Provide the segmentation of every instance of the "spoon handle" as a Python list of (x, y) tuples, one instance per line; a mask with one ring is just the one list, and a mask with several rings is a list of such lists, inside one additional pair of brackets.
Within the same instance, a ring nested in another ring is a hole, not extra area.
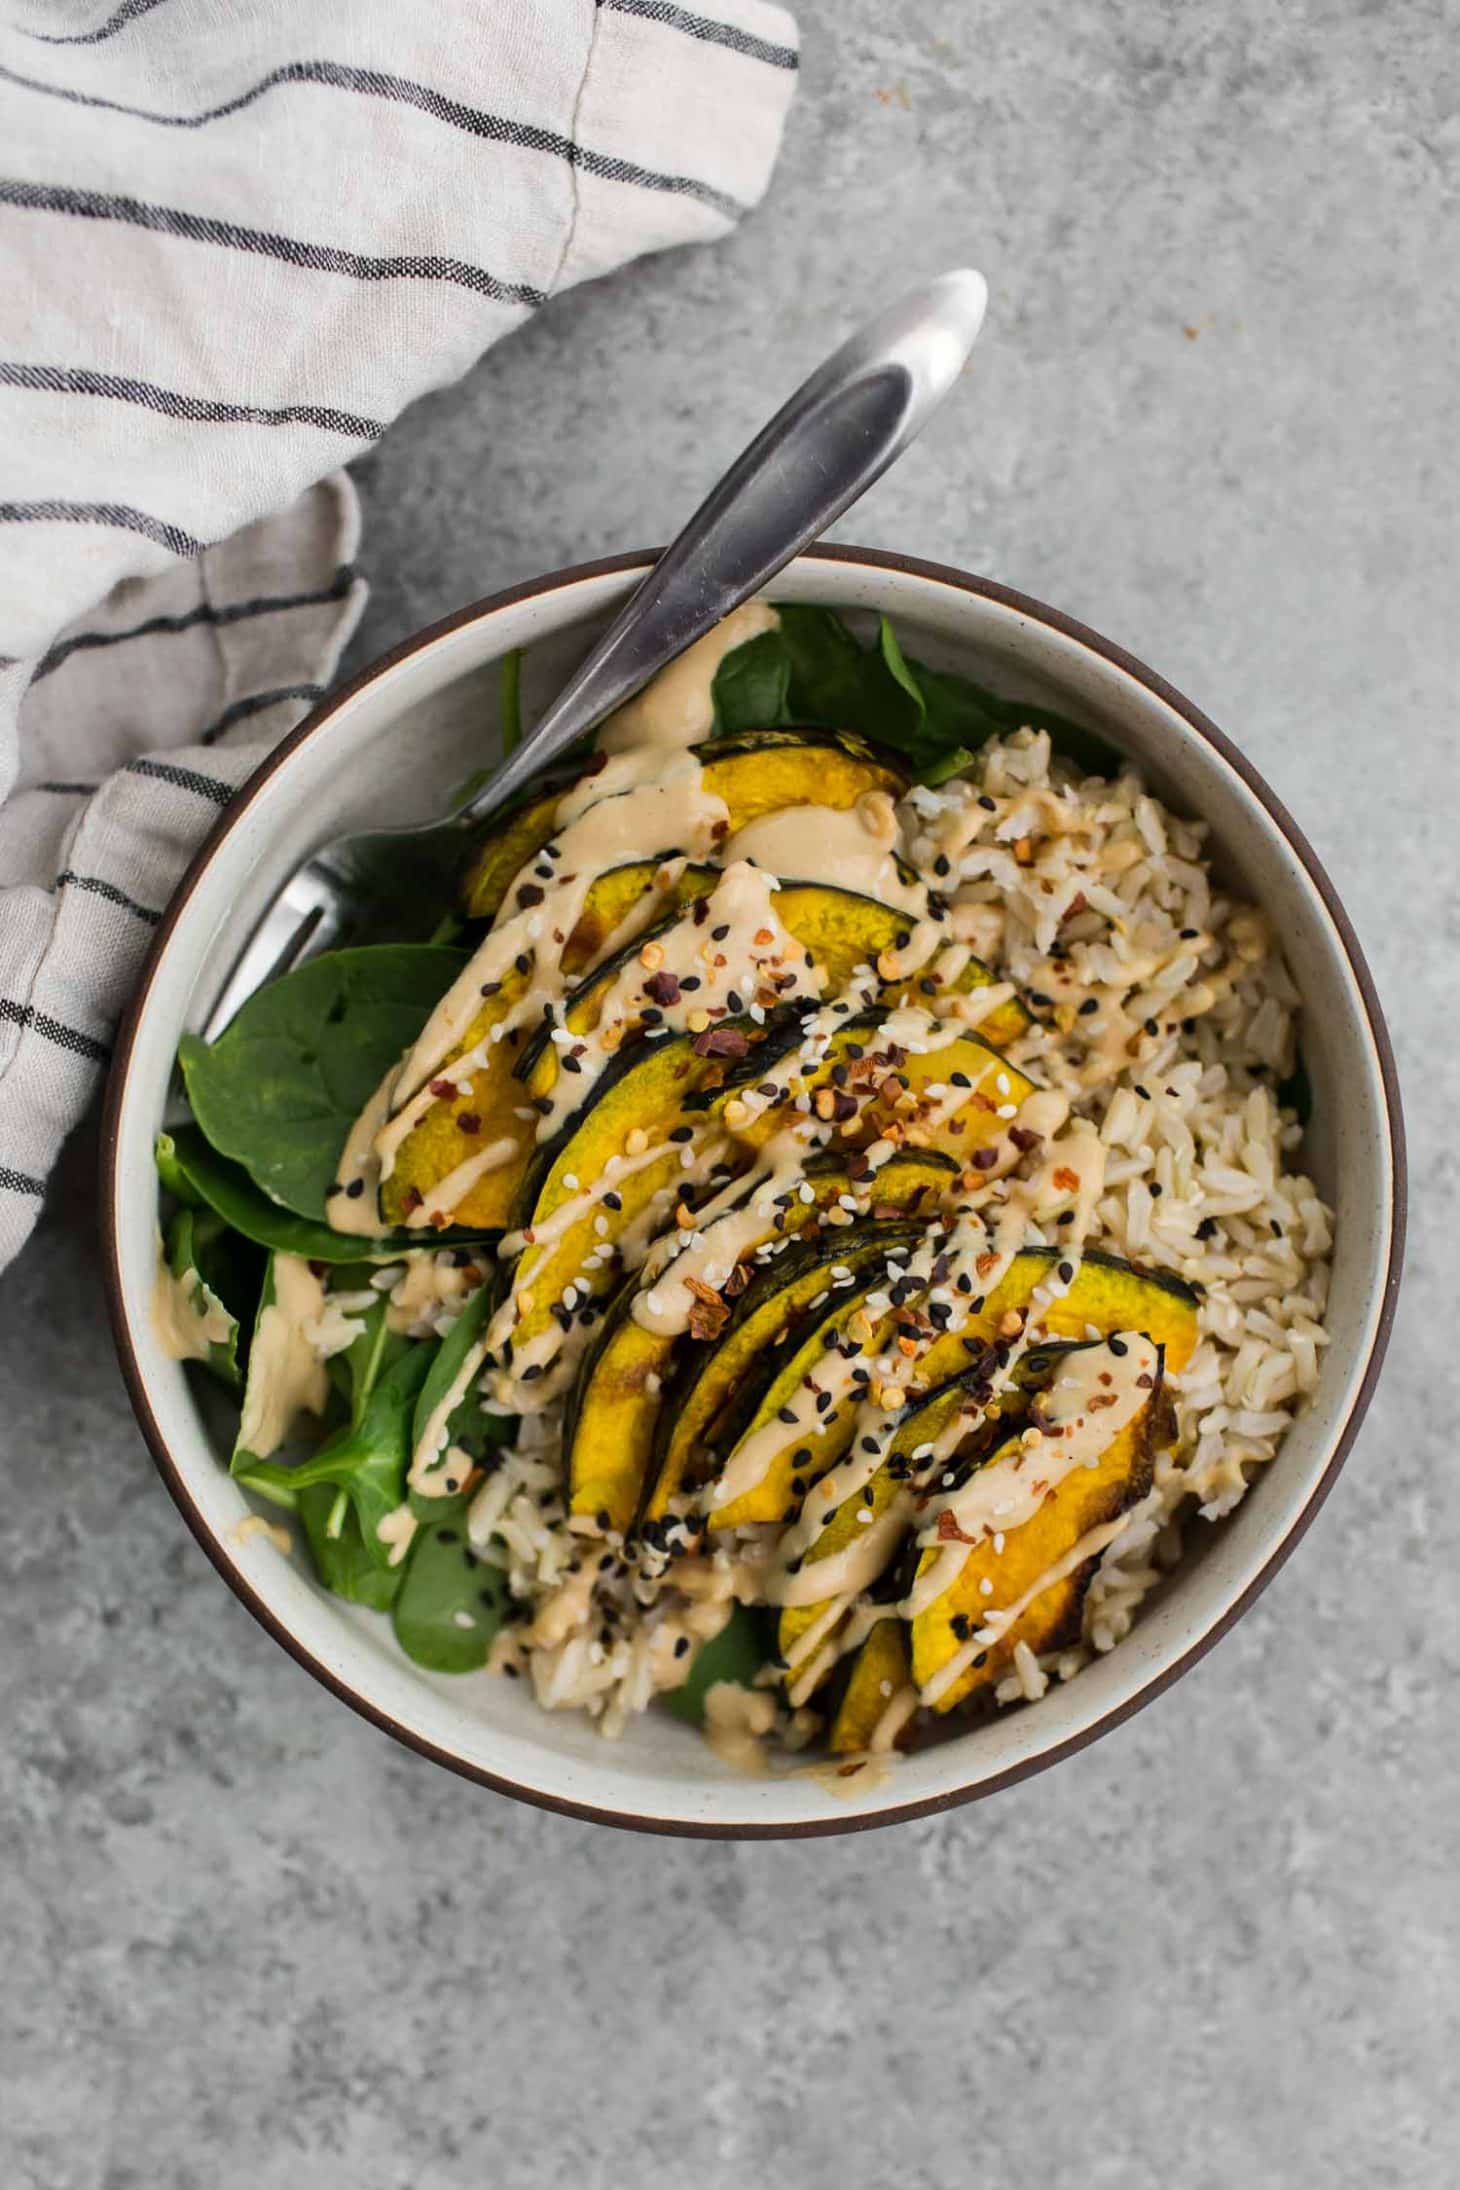
[(455, 819), (473, 823), (506, 803), (549, 761), (642, 687), (656, 672), (756, 591), (858, 499), (914, 438), (957, 380), (979, 331), (987, 298), (985, 279), (973, 270), (953, 270), (920, 287), (878, 315), (820, 366), (738, 457), (607, 628), (532, 733)]

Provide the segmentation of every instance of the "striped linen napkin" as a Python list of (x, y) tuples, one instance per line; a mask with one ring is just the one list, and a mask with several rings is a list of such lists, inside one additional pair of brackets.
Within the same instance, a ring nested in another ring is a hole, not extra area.
[(795, 23), (766, 0), (502, 0), (254, 0), (10, 0), (0, 49), (0, 1268), (28, 1237), (59, 1145), (84, 1112), (152, 930), (193, 849), (234, 790), (326, 687), (362, 608), (356, 496), (340, 466), (372, 444), (412, 398), (452, 380), (553, 294), (654, 248), (721, 235), (765, 192), (796, 78)]

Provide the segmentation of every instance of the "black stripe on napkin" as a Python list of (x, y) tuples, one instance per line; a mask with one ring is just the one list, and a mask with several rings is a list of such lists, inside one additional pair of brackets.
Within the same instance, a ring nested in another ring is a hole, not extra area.
[(21, 34), (43, 43), (54, 45), (87, 45), (103, 42), (134, 20), (151, 12), (163, 0), (123, 0), (109, 18), (93, 30), (81, 33), (61, 34), (24, 30)]
[(0, 997), (0, 1020), (29, 1030), (76, 1055), (97, 1063), (108, 1062), (112, 1053), (109, 1045), (36, 1010), (31, 1004), (22, 1005), (9, 998)]
[(186, 240), (273, 258), (298, 267), (365, 280), (417, 279), (446, 281), (497, 301), (535, 308), (546, 302), (546, 292), (526, 284), (503, 281), (482, 268), (451, 257), (432, 254), (371, 255), (302, 240), (124, 196), (0, 178), (0, 203), (79, 218), (116, 221)]
[(149, 925), (158, 925), (162, 916), (160, 912), (140, 904), (117, 886), (99, 877), (81, 874), (66, 868), (56, 878), (57, 888), (69, 887), (92, 894), (129, 912)]
[(57, 642), (42, 659), (33, 675), (32, 684), (51, 673), (75, 652), (101, 648), (159, 634), (177, 634), (199, 625), (224, 626), (266, 614), (325, 604), (346, 597), (355, 581), (356, 572), (353, 564), (341, 564), (327, 587), (290, 595), (267, 595), (221, 606), (208, 601), (173, 615), (159, 615), (115, 632), (83, 632)]
[(325, 686), (315, 683), (303, 683), (260, 692), (237, 700), (210, 726), (201, 733), (197, 742), (211, 746), (239, 722), (282, 702), (301, 699), (312, 701), (322, 696)]
[(192, 769), (147, 758), (139, 758), (126, 764), (126, 772), (160, 782), (203, 798), (219, 806), (226, 806), (235, 795), (236, 787), (216, 778)]
[(0, 359), (0, 385), (47, 393), (80, 394), (133, 403), (174, 419), (209, 424), (304, 425), (356, 439), (376, 440), (384, 433), (384, 422), (330, 406), (307, 404), (268, 407), (193, 396), (125, 376), (83, 368), (30, 364)]
[(0, 1190), (42, 1198), (44, 1194), (44, 1186), (42, 1181), (4, 1166), (0, 1164)]
[(126, 505), (106, 503), (82, 503), (56, 499), (32, 502), (0, 502), (0, 523), (53, 522), (94, 524), (132, 531), (168, 548), (177, 557), (191, 557), (202, 553), (205, 544), (178, 527)]
[(667, 0), (595, 0), (599, 7), (649, 20), (703, 41), (713, 43), (771, 66), (793, 71), (799, 69), (799, 56), (796, 50), (764, 40), (733, 25), (702, 16)]
[[(228, 101), (190, 116), (143, 108), (36, 80), (0, 66), (0, 80), (84, 106), (112, 111), (159, 126), (189, 129), (202, 127), (241, 111), (280, 85), (301, 84), (336, 89), (412, 107), (434, 119), (486, 140), (549, 155), (605, 179), (630, 183), (657, 191), (686, 196), (735, 218), (746, 209), (738, 200), (695, 178), (646, 168), (629, 161), (594, 152), (555, 131), (464, 105), (426, 85), (384, 72), (321, 60), (283, 64)], [(516, 300), (543, 302), (535, 293)]]

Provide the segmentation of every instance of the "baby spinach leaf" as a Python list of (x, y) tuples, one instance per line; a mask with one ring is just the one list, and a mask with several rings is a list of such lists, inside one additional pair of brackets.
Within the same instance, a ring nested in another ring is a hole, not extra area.
[(773, 630), (762, 633), (733, 650), (722, 660), (712, 687), (716, 734), (732, 734), (738, 731), (781, 726), (789, 720), (791, 662), (788, 648), (780, 633)]
[[(494, 1307), (493, 1288), (485, 1284), (472, 1293), (441, 1343), (417, 1398), (412, 1432), (413, 1446), (421, 1442), (432, 1414), (453, 1386), (467, 1358), (488, 1325)], [(467, 1443), (468, 1437), (480, 1437), (482, 1415), (478, 1395), (471, 1389), (456, 1403), (447, 1423), (447, 1442), (461, 1442), (474, 1451), (477, 1446)], [(423, 1500), (423, 1510), (439, 1510), (439, 1499)]]
[(179, 1059), (195, 1119), (215, 1151), (240, 1163), (270, 1199), (305, 1217), (325, 1220), (327, 1196), (348, 1131), (390, 1066), (415, 1041), (434, 1004), (465, 963), (462, 954), (435, 946), (383, 944), (325, 954), (259, 990), (212, 1045), (188, 1035), (179, 1046)]
[(204, 1365), (231, 1389), (242, 1388), (241, 1355), (246, 1352), (245, 1332), (251, 1325), (261, 1279), (259, 1261), (210, 1210), (183, 1206), (174, 1213), (167, 1244), (168, 1268), (200, 1313), (219, 1309), (229, 1325), (225, 1337), (209, 1342)]
[(156, 1136), (155, 1157), (161, 1183), (176, 1199), (196, 1207), (206, 1204), (236, 1232), (259, 1246), (334, 1265), (392, 1261), (428, 1245), (430, 1250), (495, 1242), (499, 1233), (453, 1227), (428, 1233), (405, 1231), (365, 1237), (341, 1233), (323, 1223), (285, 1209), (262, 1193), (241, 1166), (216, 1153), (197, 1126), (184, 1126)]
[(713, 1637), (701, 1644), (694, 1656), (686, 1680), (663, 1698), (672, 1714), (698, 1727), (704, 1724), (706, 1697), (711, 1686), (723, 1681), (748, 1688), (775, 1650), (770, 1621), (762, 1609), (737, 1604), (725, 1626)]
[(1301, 1127), (1306, 1127), (1312, 1116), (1314, 1104), (1312, 1082), (1301, 1054), (1297, 1054), (1293, 1072), (1275, 1088), (1275, 1098), (1280, 1108), (1293, 1110)]
[(762, 727), (813, 725), (849, 729), (904, 755), (919, 780), (936, 784), (963, 770), (989, 738), (1027, 726), (1048, 730), (1056, 751), (1086, 772), (1109, 775), (1119, 766), (1118, 756), (1101, 738), (1064, 716), (1031, 702), (1007, 699), (965, 677), (932, 668), (905, 653), (889, 619), (882, 616), (875, 644), (865, 648), (835, 612), (812, 605), (782, 604), (778, 627), (731, 650), (720, 664), (713, 686), (717, 732)]
[(239, 1482), (263, 1495), (294, 1505), (304, 1491), (324, 1483), (346, 1490), (366, 1554), (381, 1568), (389, 1565), (389, 1546), (379, 1538), (379, 1524), (405, 1500), (414, 1406), (435, 1349), (431, 1342), (413, 1342), (370, 1384), (354, 1418), (325, 1442), (310, 1460), (294, 1465), (265, 1461), (249, 1461), (237, 1470)]
[(298, 1493), (297, 1509), (315, 1571), (324, 1586), (339, 1597), (381, 1612), (389, 1611), (402, 1583), (404, 1567), (381, 1566), (366, 1547), (357, 1516), (347, 1503), (335, 1534), (330, 1534), (330, 1525), (337, 1512), (338, 1490), (331, 1484), (315, 1484)]
[(449, 1515), (436, 1500), (437, 1514), (419, 1527), (406, 1562), (404, 1578), (393, 1608), (394, 1632), (401, 1647), (418, 1665), (442, 1673), (466, 1673), (483, 1667), (508, 1604), (507, 1577), (502, 1569), (484, 1564), (469, 1547), (464, 1524), (466, 1499), (452, 1501)]

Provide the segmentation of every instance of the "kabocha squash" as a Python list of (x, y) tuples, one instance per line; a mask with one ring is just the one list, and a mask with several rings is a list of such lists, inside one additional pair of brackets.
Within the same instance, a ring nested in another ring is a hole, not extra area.
[[(823, 974), (826, 994), (843, 988), (859, 966), (871, 966), (907, 932), (907, 916), (859, 893), (822, 885), (786, 883), (774, 895), (776, 919), (811, 955)], [(646, 945), (660, 940), (678, 924), (673, 917), (645, 930), (610, 960), (598, 966), (570, 995), (562, 1012), (562, 1025), (574, 1035), (587, 1036), (599, 1025), (604, 999)], [(556, 1085), (560, 1062), (547, 1025), (535, 1031), (514, 1067), (533, 1097), (545, 1095)], [(979, 1041), (997, 1047), (1015, 1038), (1029, 1023), (1028, 1011), (1016, 998), (998, 1006), (979, 1027)], [(989, 968), (975, 958), (967, 960), (953, 985), (955, 993), (970, 993), (994, 980)], [(888, 1010), (906, 1002), (932, 1010), (937, 1008), (917, 982), (896, 982), (889, 993)], [(706, 894), (698, 878), (716, 879), (715, 870), (690, 868), (678, 903)], [(624, 1026), (631, 1033), (641, 1025), (640, 1012), (654, 999), (647, 987)]]
[[(1152, 1392), (1136, 1417), (1109, 1442), (1095, 1466), (1075, 1466), (1048, 1494), (1036, 1514), (1005, 1536), (972, 1546), (954, 1584), (912, 1620), (910, 1627), (913, 1676), (922, 1690), (961, 1652), (993, 1610), (1015, 1606), (1032, 1588), (1038, 1591), (1024, 1611), (932, 1700), (937, 1711), (945, 1714), (1003, 1676), (1021, 1640), (1038, 1655), (1079, 1641), (1083, 1600), (1099, 1559), (1095, 1551), (1068, 1574), (1059, 1569), (1090, 1531), (1122, 1514), (1151, 1488), (1157, 1426), (1164, 1420), (1159, 1366)], [(933, 1571), (941, 1552), (929, 1547), (918, 1562), (918, 1579)], [(989, 1466), (1020, 1449), (1016, 1440), (992, 1454)]]
[(911, 1245), (921, 1234), (919, 1225), (896, 1219), (866, 1222), (793, 1244), (751, 1282), (716, 1344), (689, 1355), (660, 1412), (656, 1429), (652, 1488), (647, 1507), (648, 1518), (661, 1519), (681, 1490), (696, 1488), (717, 1471), (748, 1413), (757, 1409), (761, 1393), (777, 1382), (784, 1361), (798, 1353), (803, 1328), (822, 1324), (811, 1312), (828, 1295), (840, 1305), (860, 1299), (864, 1286), (833, 1279), (834, 1270), (858, 1272), (871, 1261), (879, 1263), (890, 1247)]
[[(1066, 1294), (1047, 1303), (1040, 1313), (1041, 1337), (1084, 1338), (1091, 1327), (1106, 1333), (1137, 1329), (1167, 1347), (1172, 1366), (1183, 1366), (1194, 1347), (1197, 1333), (1195, 1296), (1179, 1281), (1147, 1275), (1109, 1258), (1087, 1255)], [(815, 1481), (845, 1452), (855, 1429), (856, 1406), (847, 1402), (828, 1409), (823, 1425), (809, 1435), (804, 1425), (791, 1428), (752, 1489), (708, 1509), (711, 1530), (787, 1520), (800, 1501), (794, 1484)], [(1009, 1309), (1026, 1307), (1034, 1290), (1059, 1259), (1057, 1250), (1028, 1250), (1015, 1257), (1004, 1277), (960, 1331), (933, 1340), (918, 1361), (918, 1381), (924, 1392), (938, 1387), (966, 1370), (971, 1354), (986, 1346)], [(761, 1391), (736, 1443), (755, 1437), (762, 1446), (770, 1442), (778, 1416), (816, 1368), (832, 1338), (876, 1285), (875, 1280), (853, 1286), (820, 1325), (813, 1325)], [(721, 1475), (734, 1467), (736, 1446), (722, 1455)]]
[[(1164, 1348), (1167, 1370), (1180, 1372), (1194, 1351), (1198, 1335), (1197, 1297), (1190, 1287), (1170, 1274), (1143, 1269), (1100, 1251), (1086, 1251), (1067, 1291), (1045, 1303), (1039, 1311), (1040, 1340), (1085, 1340), (1093, 1332), (1103, 1336), (1122, 1331), (1139, 1331)], [(1032, 1295), (1062, 1260), (1059, 1249), (1041, 1248), (1021, 1251), (961, 1334), (936, 1339), (919, 1361), (919, 1380), (929, 1390), (960, 1374), (975, 1346), (986, 1342), (1009, 1309), (1027, 1309)]]
[[(914, 1514), (912, 1494), (907, 1487), (914, 1453), (937, 1441), (987, 1378), (987, 1363), (983, 1357), (929, 1393), (924, 1386), (898, 1417), (883, 1460), (864, 1489), (841, 1501), (804, 1553), (801, 1567), (811, 1570), (871, 1535), (880, 1572), (888, 1572), (903, 1555)], [(1070, 1347), (1064, 1342), (1034, 1346), (1019, 1360), (1009, 1386), (990, 1401), (938, 1474), (940, 1482), (951, 1470), (969, 1471), (1007, 1436), (1009, 1423), (1026, 1415), (1030, 1392), (1043, 1384)], [(826, 1628), (830, 1599), (781, 1609), (777, 1641), (792, 1699), (800, 1703), (815, 1692), (830, 1670), (838, 1635), (845, 1625), (846, 1611)], [(810, 1650), (803, 1639), (820, 1623), (823, 1630)]]
[[(382, 1208), (392, 1222), (406, 1222), (419, 1201), (483, 1149), (483, 1136), (516, 1139), (519, 1152), (471, 1182), (449, 1214), (457, 1224), (497, 1226), (517, 1193), (531, 1122), (513, 1114), (525, 1106), (505, 1081), (529, 1037), (503, 1042), (481, 1071), (438, 1106), (431, 1106), (400, 1146), (382, 1192)], [(704, 790), (725, 801), (729, 834), (771, 811), (812, 801), (835, 811), (849, 808), (869, 790), (900, 794), (906, 782), (871, 746), (847, 733), (770, 731), (723, 739), (697, 749), (702, 762)], [(475, 918), (495, 918), (518, 871), (553, 837), (556, 813), (568, 783), (526, 801), (488, 841), (466, 879), (466, 909)], [(664, 865), (662, 860), (628, 863), (596, 879), (563, 955), (568, 974), (587, 972)], [(466, 1054), (511, 1010), (531, 976), (518, 973), (507, 979), (470, 1028), (456, 1054)], [(680, 907), (714, 887), (714, 870), (691, 864), (665, 893), (666, 906)], [(555, 1053), (539, 1044), (535, 1071), (545, 1084), (556, 1078)], [(448, 1058), (437, 1077), (454, 1089)]]
[[(704, 791), (722, 799), (727, 807), (730, 833), (779, 808), (813, 803), (839, 811), (849, 809), (868, 791), (883, 790), (898, 798), (906, 788), (906, 779), (887, 757), (850, 732), (769, 730), (722, 739), (694, 748), (702, 766)], [(466, 909), (473, 918), (494, 918), (516, 874), (552, 837), (558, 808), (569, 782), (542, 796), (535, 796), (486, 841), (467, 876), (463, 893)]]
[(474, 919), (492, 919), (500, 908), (514, 879), (542, 845), (550, 839), (558, 806), (575, 778), (567, 774), (546, 788), (535, 790), (497, 822), (477, 853), (463, 882), (462, 895), (465, 911)]
[[(729, 1320), (714, 1342), (650, 1331), (631, 1312), (644, 1280), (633, 1276), (620, 1288), (581, 1364), (568, 1407), (563, 1436), (568, 1503), (573, 1514), (607, 1517), (611, 1527), (630, 1530), (655, 1482), (652, 1465), (662, 1400), (671, 1419), (678, 1422), (689, 1399), (691, 1425), (702, 1420), (734, 1382), (738, 1330), (757, 1316), (755, 1348), (781, 1335), (777, 1315), (794, 1313), (794, 1292), (786, 1291), (778, 1309), (759, 1312), (787, 1283), (782, 1258), (752, 1274), (748, 1285), (729, 1302)], [(786, 1206), (767, 1208), (764, 1229), (738, 1239), (742, 1259), (778, 1235), (791, 1235), (814, 1225), (840, 1197), (867, 1193), (836, 1158), (812, 1159), (804, 1172), (810, 1200), (798, 1194), (778, 1197)], [(956, 1181), (956, 1168), (932, 1154), (894, 1158), (876, 1178), (877, 1206), (931, 1212)], [(839, 1223), (820, 1236), (827, 1248), (839, 1251), (851, 1228)], [(686, 1375), (670, 1400), (663, 1397), (679, 1360), (703, 1375)], [(661, 1518), (675, 1483), (666, 1482), (654, 1510)], [(687, 1459), (693, 1441), (691, 1432), (679, 1450)]]
[[(454, 1078), (452, 1062), (479, 1047), (518, 1005), (534, 976), (513, 966), (475, 1016), (451, 1058), (443, 1062), (432, 1084), (451, 1090), (429, 1106), (398, 1148), (389, 1177), (381, 1185), (381, 1207), (392, 1223), (408, 1223), (417, 1202), (489, 1142), (506, 1137), (518, 1143), (515, 1155), (471, 1185), (452, 1209), (455, 1224), (494, 1228), (506, 1222), (518, 1193), (534, 1139), (534, 1120), (523, 1115), (529, 1102), (513, 1070), (539, 1036), (535, 1028), (511, 1027), (470, 1076)], [(636, 903), (655, 887), (658, 863), (641, 862), (609, 871), (593, 883), (562, 959), (568, 973), (586, 969)], [(713, 868), (686, 867), (661, 898), (665, 905), (680, 905), (711, 888), (717, 878)]]
[[(987, 1373), (980, 1363), (908, 1406), (899, 1418), (884, 1460), (863, 1491), (841, 1502), (803, 1555), (802, 1569), (812, 1569), (877, 1531), (871, 1540), (885, 1547), (884, 1567), (895, 1561), (913, 1516), (912, 1494), (906, 1488), (905, 1470), (911, 1453), (937, 1438)], [(806, 1699), (829, 1673), (839, 1620), (808, 1650), (802, 1641), (826, 1615), (829, 1599), (807, 1605), (785, 1607), (779, 1615), (778, 1646), (786, 1671), (786, 1685), (798, 1702)], [(1002, 1436), (1002, 1417), (1026, 1405), (1023, 1391), (1012, 1391), (995, 1403), (989, 1422), (973, 1435), (987, 1450)], [(863, 1511), (872, 1515), (867, 1523), (860, 1518)], [(882, 1518), (892, 1512), (890, 1524)]]
[(842, 1131), (860, 1146), (888, 1132), (903, 1146), (935, 1149), (964, 1164), (1004, 1134), (1017, 1106), (1032, 1092), (1035, 1084), (996, 1050), (970, 1033), (962, 1033), (935, 1049), (910, 1051), (885, 1033), (887, 1014), (874, 1011), (852, 1017), (832, 1036), (820, 1061), (802, 1070), (796, 1061), (804, 1030), (789, 1018), (761, 1049), (726, 1076), (724, 1099), (750, 1087), (775, 1081), (781, 1097), (745, 1118), (729, 1107), (725, 1116), (740, 1140), (759, 1146), (780, 1129), (798, 1097), (808, 1096), (818, 1114), (836, 1118), (848, 1108)]
[(537, 1151), (520, 1188), (515, 1213), (525, 1241), (513, 1278), (520, 1311), (510, 1342), (514, 1370), (533, 1365), (533, 1348), (562, 1316), (581, 1316), (585, 1305), (611, 1290), (617, 1278), (617, 1242), (628, 1228), (644, 1219), (662, 1195), (667, 1203), (684, 1175), (682, 1156), (694, 1129), (680, 1124), (686, 1099), (713, 1068), (713, 1060), (697, 1055), (688, 1036), (646, 1043), (618, 1053), (596, 1084), (592, 1100), (546, 1148)]
[(848, 1661), (832, 1714), (827, 1743), (831, 1755), (843, 1756), (866, 1753), (891, 1701), (907, 1686), (911, 1676), (905, 1629), (895, 1610), (879, 1619)]

